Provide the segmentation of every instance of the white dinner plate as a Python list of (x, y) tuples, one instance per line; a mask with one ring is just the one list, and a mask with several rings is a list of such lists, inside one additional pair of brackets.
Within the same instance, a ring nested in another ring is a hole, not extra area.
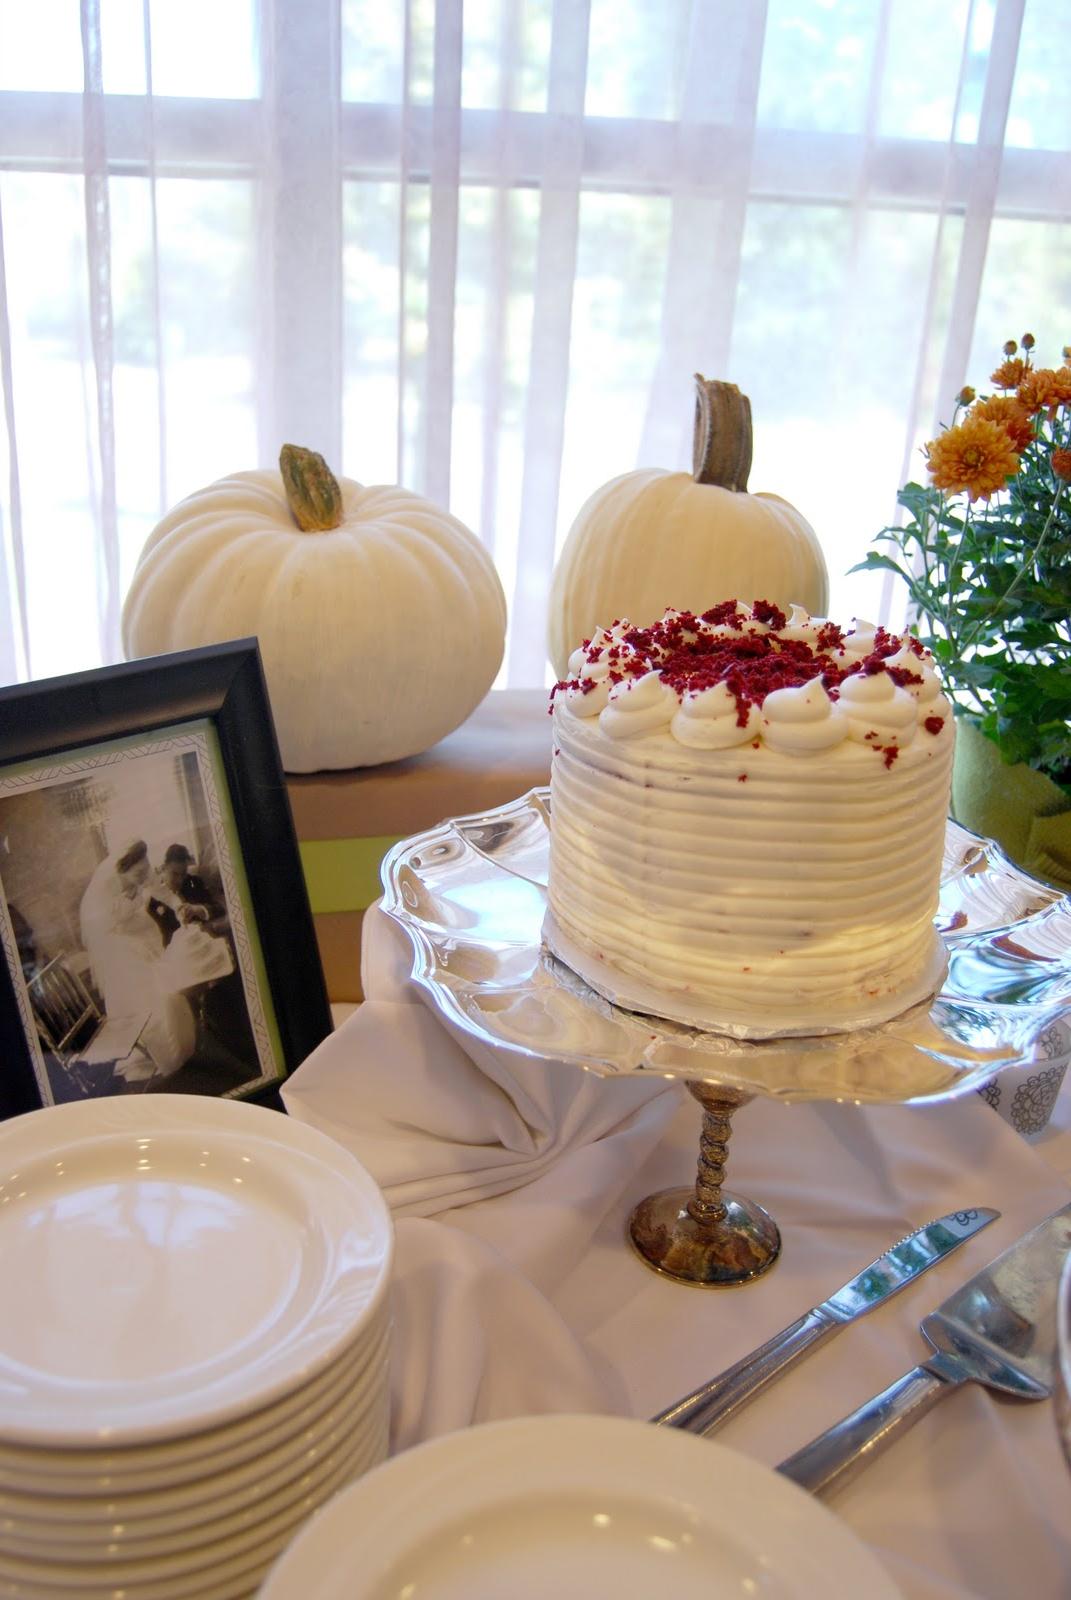
[(242, 1507), (217, 1516), (215, 1505), (202, 1506), (162, 1531), (153, 1529), (143, 1536), (139, 1526), (121, 1521), (88, 1531), (102, 1536), (78, 1542), (79, 1527), (63, 1525), (64, 1538), (39, 1538), (37, 1528), (23, 1520), (0, 1524), (0, 1563), (9, 1557), (51, 1568), (61, 1564), (99, 1571), (102, 1565), (115, 1568), (117, 1563), (142, 1564), (182, 1554), (192, 1564), (207, 1547), (215, 1560), (220, 1550), (256, 1529), (270, 1537), (279, 1521), (304, 1504), (307, 1514), (342, 1483), (340, 1462), (345, 1468), (345, 1481), (385, 1459), (388, 1442), (388, 1419), (378, 1413), (368, 1416), (367, 1427), (326, 1456), (307, 1466), (295, 1461), (293, 1476), (270, 1492), (265, 1486)]
[(474, 1600), (645, 1600), (664, 1593), (676, 1600), (724, 1600), (754, 1593), (766, 1600), (828, 1600), (830, 1593), (894, 1600), (898, 1591), (867, 1548), (819, 1502), (767, 1467), (704, 1438), (630, 1419), (584, 1416), (543, 1416), (481, 1425), (427, 1442), (390, 1460), (344, 1491), (314, 1516), (276, 1563), (259, 1593), (262, 1600)]
[(380, 1383), (329, 1414), (325, 1419), (285, 1440), (271, 1452), (249, 1457), (222, 1471), (208, 1471), (179, 1485), (106, 1496), (20, 1494), (10, 1490), (0, 1491), (0, 1519), (28, 1532), (50, 1525), (61, 1539), (61, 1528), (69, 1529), (72, 1538), (92, 1539), (94, 1531), (120, 1523), (130, 1532), (168, 1532), (180, 1526), (194, 1527), (199, 1519), (234, 1512), (287, 1482), (348, 1442), (357, 1444), (366, 1431), (377, 1431), (382, 1415), (389, 1415), (389, 1395), (385, 1368)]
[(381, 1387), (389, 1355), (390, 1323), (385, 1314), (371, 1327), (372, 1341), (363, 1341), (324, 1373), (279, 1403), (215, 1429), (170, 1441), (112, 1451), (48, 1449), (0, 1444), (0, 1505), (4, 1493), (48, 1497), (122, 1497), (175, 1486), (234, 1467), (254, 1457), (261, 1461), (273, 1449), (343, 1408), (357, 1408), (364, 1398)]
[(391, 1217), (378, 1187), (352, 1155), (324, 1134), (283, 1114), (240, 1101), (164, 1094), (132, 1099), (109, 1098), (51, 1107), (0, 1124), (0, 1255), (4, 1262), (4, 1317), (0, 1321), (0, 1437), (14, 1442), (75, 1447), (139, 1443), (198, 1432), (267, 1405), (306, 1382), (345, 1349), (386, 1297), (393, 1247)]
[(173, 1554), (118, 1561), (111, 1564), (27, 1560), (0, 1550), (0, 1583), (23, 1586), (15, 1591), (33, 1600), (66, 1596), (71, 1600), (99, 1600), (99, 1596), (121, 1594), (124, 1600), (143, 1600), (174, 1588), (176, 1600), (192, 1600), (201, 1593), (201, 1577), (210, 1582), (221, 1580), (230, 1568), (239, 1571), (252, 1562), (269, 1563), (310, 1513), (375, 1461), (366, 1441), (340, 1449), (328, 1462), (294, 1480), (291, 1505), (268, 1522), (253, 1525), (208, 1545), (191, 1546)]

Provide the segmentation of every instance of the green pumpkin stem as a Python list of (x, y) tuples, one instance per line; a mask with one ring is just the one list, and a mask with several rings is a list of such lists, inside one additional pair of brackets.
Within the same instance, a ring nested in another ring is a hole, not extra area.
[(709, 380), (696, 373), (697, 394), (693, 450), (693, 477), (697, 483), (716, 486), (738, 492), (745, 492), (752, 463), (753, 436), (750, 401), (735, 384), (719, 380)]
[(280, 452), (279, 465), (290, 511), (298, 528), (304, 532), (322, 532), (337, 528), (342, 522), (342, 496), (339, 484), (321, 455), (304, 447), (284, 444)]

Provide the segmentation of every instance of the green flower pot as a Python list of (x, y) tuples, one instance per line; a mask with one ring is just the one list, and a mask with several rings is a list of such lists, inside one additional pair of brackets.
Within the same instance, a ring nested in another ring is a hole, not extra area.
[(1008, 765), (1003, 762), (998, 747), (967, 719), (959, 717), (952, 783), (952, 814), (956, 822), (997, 842), (1011, 859), (1033, 875), (1066, 890), (1071, 890), (1071, 795), (1047, 777), (1024, 764)]

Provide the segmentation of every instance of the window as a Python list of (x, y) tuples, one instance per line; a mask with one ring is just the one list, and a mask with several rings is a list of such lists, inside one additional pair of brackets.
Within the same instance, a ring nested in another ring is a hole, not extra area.
[(963, 381), (984, 382), (1002, 342), (1029, 327), (1051, 359), (1071, 336), (1071, 288), (1066, 277), (1070, 38), (1058, 0), (794, 0), (274, 0), (83, 0), (84, 28), (73, 0), (0, 0), (0, 358), (5, 408), (0, 434), (0, 677), (45, 676), (117, 658), (120, 603), (144, 537), (169, 504), (222, 474), (274, 462), (285, 439), (319, 448), (336, 469), (366, 482), (400, 480), (451, 507), (493, 550), (511, 607), (508, 673), (514, 683), (544, 682), (544, 604), (555, 555), (580, 504), (604, 480), (640, 464), (681, 468), (690, 461), (693, 372), (729, 377), (751, 396), (756, 428), (752, 487), (778, 492), (807, 514), (826, 547), (837, 617), (895, 611), (897, 597), (847, 570), (894, 512), (898, 483), (922, 472), (918, 451)]

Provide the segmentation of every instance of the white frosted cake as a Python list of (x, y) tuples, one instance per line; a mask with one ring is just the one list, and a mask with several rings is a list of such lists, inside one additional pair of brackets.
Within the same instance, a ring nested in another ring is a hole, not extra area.
[(741, 1037), (815, 1034), (876, 1025), (936, 993), (944, 976), (946, 956), (932, 921), (937, 906), (954, 743), (953, 718), (928, 654), (917, 641), (859, 622), (851, 632), (794, 608), (789, 616), (770, 603), (726, 601), (701, 614), (671, 611), (648, 628), (615, 621), (573, 653), (569, 677), (555, 688), (548, 913), (543, 936), (549, 948), (600, 993), (622, 1006)]

